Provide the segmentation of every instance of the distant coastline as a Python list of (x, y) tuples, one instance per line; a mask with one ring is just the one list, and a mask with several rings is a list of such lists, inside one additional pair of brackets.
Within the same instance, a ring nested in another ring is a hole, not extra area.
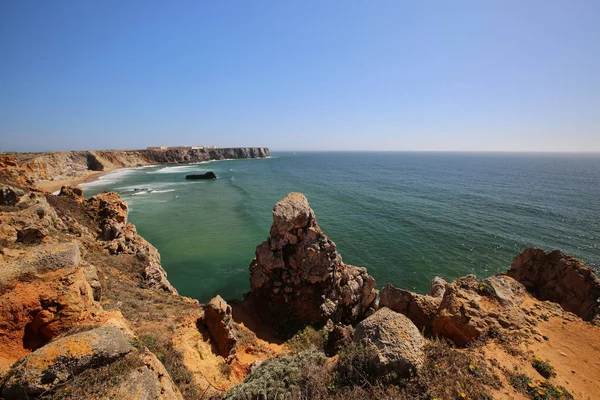
[(206, 161), (232, 159), (265, 158), (270, 155), (269, 149), (264, 147), (208, 148), (183, 147), (179, 148), (132, 150), (113, 150), (71, 151), (40, 153), (5, 153), (15, 156), (30, 182), (41, 189), (53, 192), (60, 189), (64, 185), (71, 185), (92, 182), (109, 173), (122, 168), (130, 168), (150, 165), (187, 164)]

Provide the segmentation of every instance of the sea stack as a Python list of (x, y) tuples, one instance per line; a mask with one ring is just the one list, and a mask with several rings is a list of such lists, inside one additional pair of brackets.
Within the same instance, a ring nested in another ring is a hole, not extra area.
[(372, 306), (378, 292), (375, 288), (375, 280), (367, 272), (365, 268), (351, 266), (343, 263), (342, 258), (336, 250), (336, 245), (321, 230), (305, 196), (300, 193), (290, 193), (273, 207), (273, 222), (269, 238), (257, 247), (255, 257), (250, 266), (251, 298), (260, 310), (268, 310), (270, 317), (279, 324), (323, 324), (330, 319), (335, 322), (353, 323), (361, 319)]

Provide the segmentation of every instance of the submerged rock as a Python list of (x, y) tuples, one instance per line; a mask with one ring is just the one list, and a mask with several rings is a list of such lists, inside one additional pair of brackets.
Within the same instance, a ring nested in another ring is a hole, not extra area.
[(600, 321), (600, 280), (595, 274), (593, 269), (580, 260), (557, 250), (547, 253), (537, 248), (529, 248), (516, 257), (507, 274), (521, 283), (535, 296), (542, 300), (548, 300), (558, 303), (567, 311), (572, 312), (587, 321)]
[(278, 324), (324, 324), (329, 318), (334, 322), (352, 323), (361, 319), (373, 304), (377, 294), (374, 280), (365, 269), (344, 264), (333, 242), (323, 233), (317, 223), (315, 215), (305, 196), (300, 193), (290, 193), (273, 207), (273, 222), (269, 238), (257, 247), (255, 257), (250, 266), (251, 297), (258, 303), (258, 309), (265, 309)]

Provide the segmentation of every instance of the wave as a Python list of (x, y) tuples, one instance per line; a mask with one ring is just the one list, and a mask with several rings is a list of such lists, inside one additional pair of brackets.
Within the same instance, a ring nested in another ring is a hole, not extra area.
[(78, 186), (85, 188), (90, 188), (96, 186), (113, 185), (121, 181), (130, 175), (135, 173), (138, 168), (123, 168), (125, 169), (120, 169), (101, 176), (96, 180), (91, 182), (83, 183)]

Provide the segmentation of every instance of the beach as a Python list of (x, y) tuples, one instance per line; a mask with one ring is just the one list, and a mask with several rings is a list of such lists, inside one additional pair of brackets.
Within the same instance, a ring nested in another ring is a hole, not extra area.
[(55, 180), (36, 183), (35, 186), (41, 189), (52, 193), (60, 190), (62, 186), (69, 185), (77, 185), (85, 183), (89, 183), (98, 180), (102, 176), (117, 170), (117, 168), (111, 168), (100, 171), (87, 171), (82, 175), (65, 179)]

